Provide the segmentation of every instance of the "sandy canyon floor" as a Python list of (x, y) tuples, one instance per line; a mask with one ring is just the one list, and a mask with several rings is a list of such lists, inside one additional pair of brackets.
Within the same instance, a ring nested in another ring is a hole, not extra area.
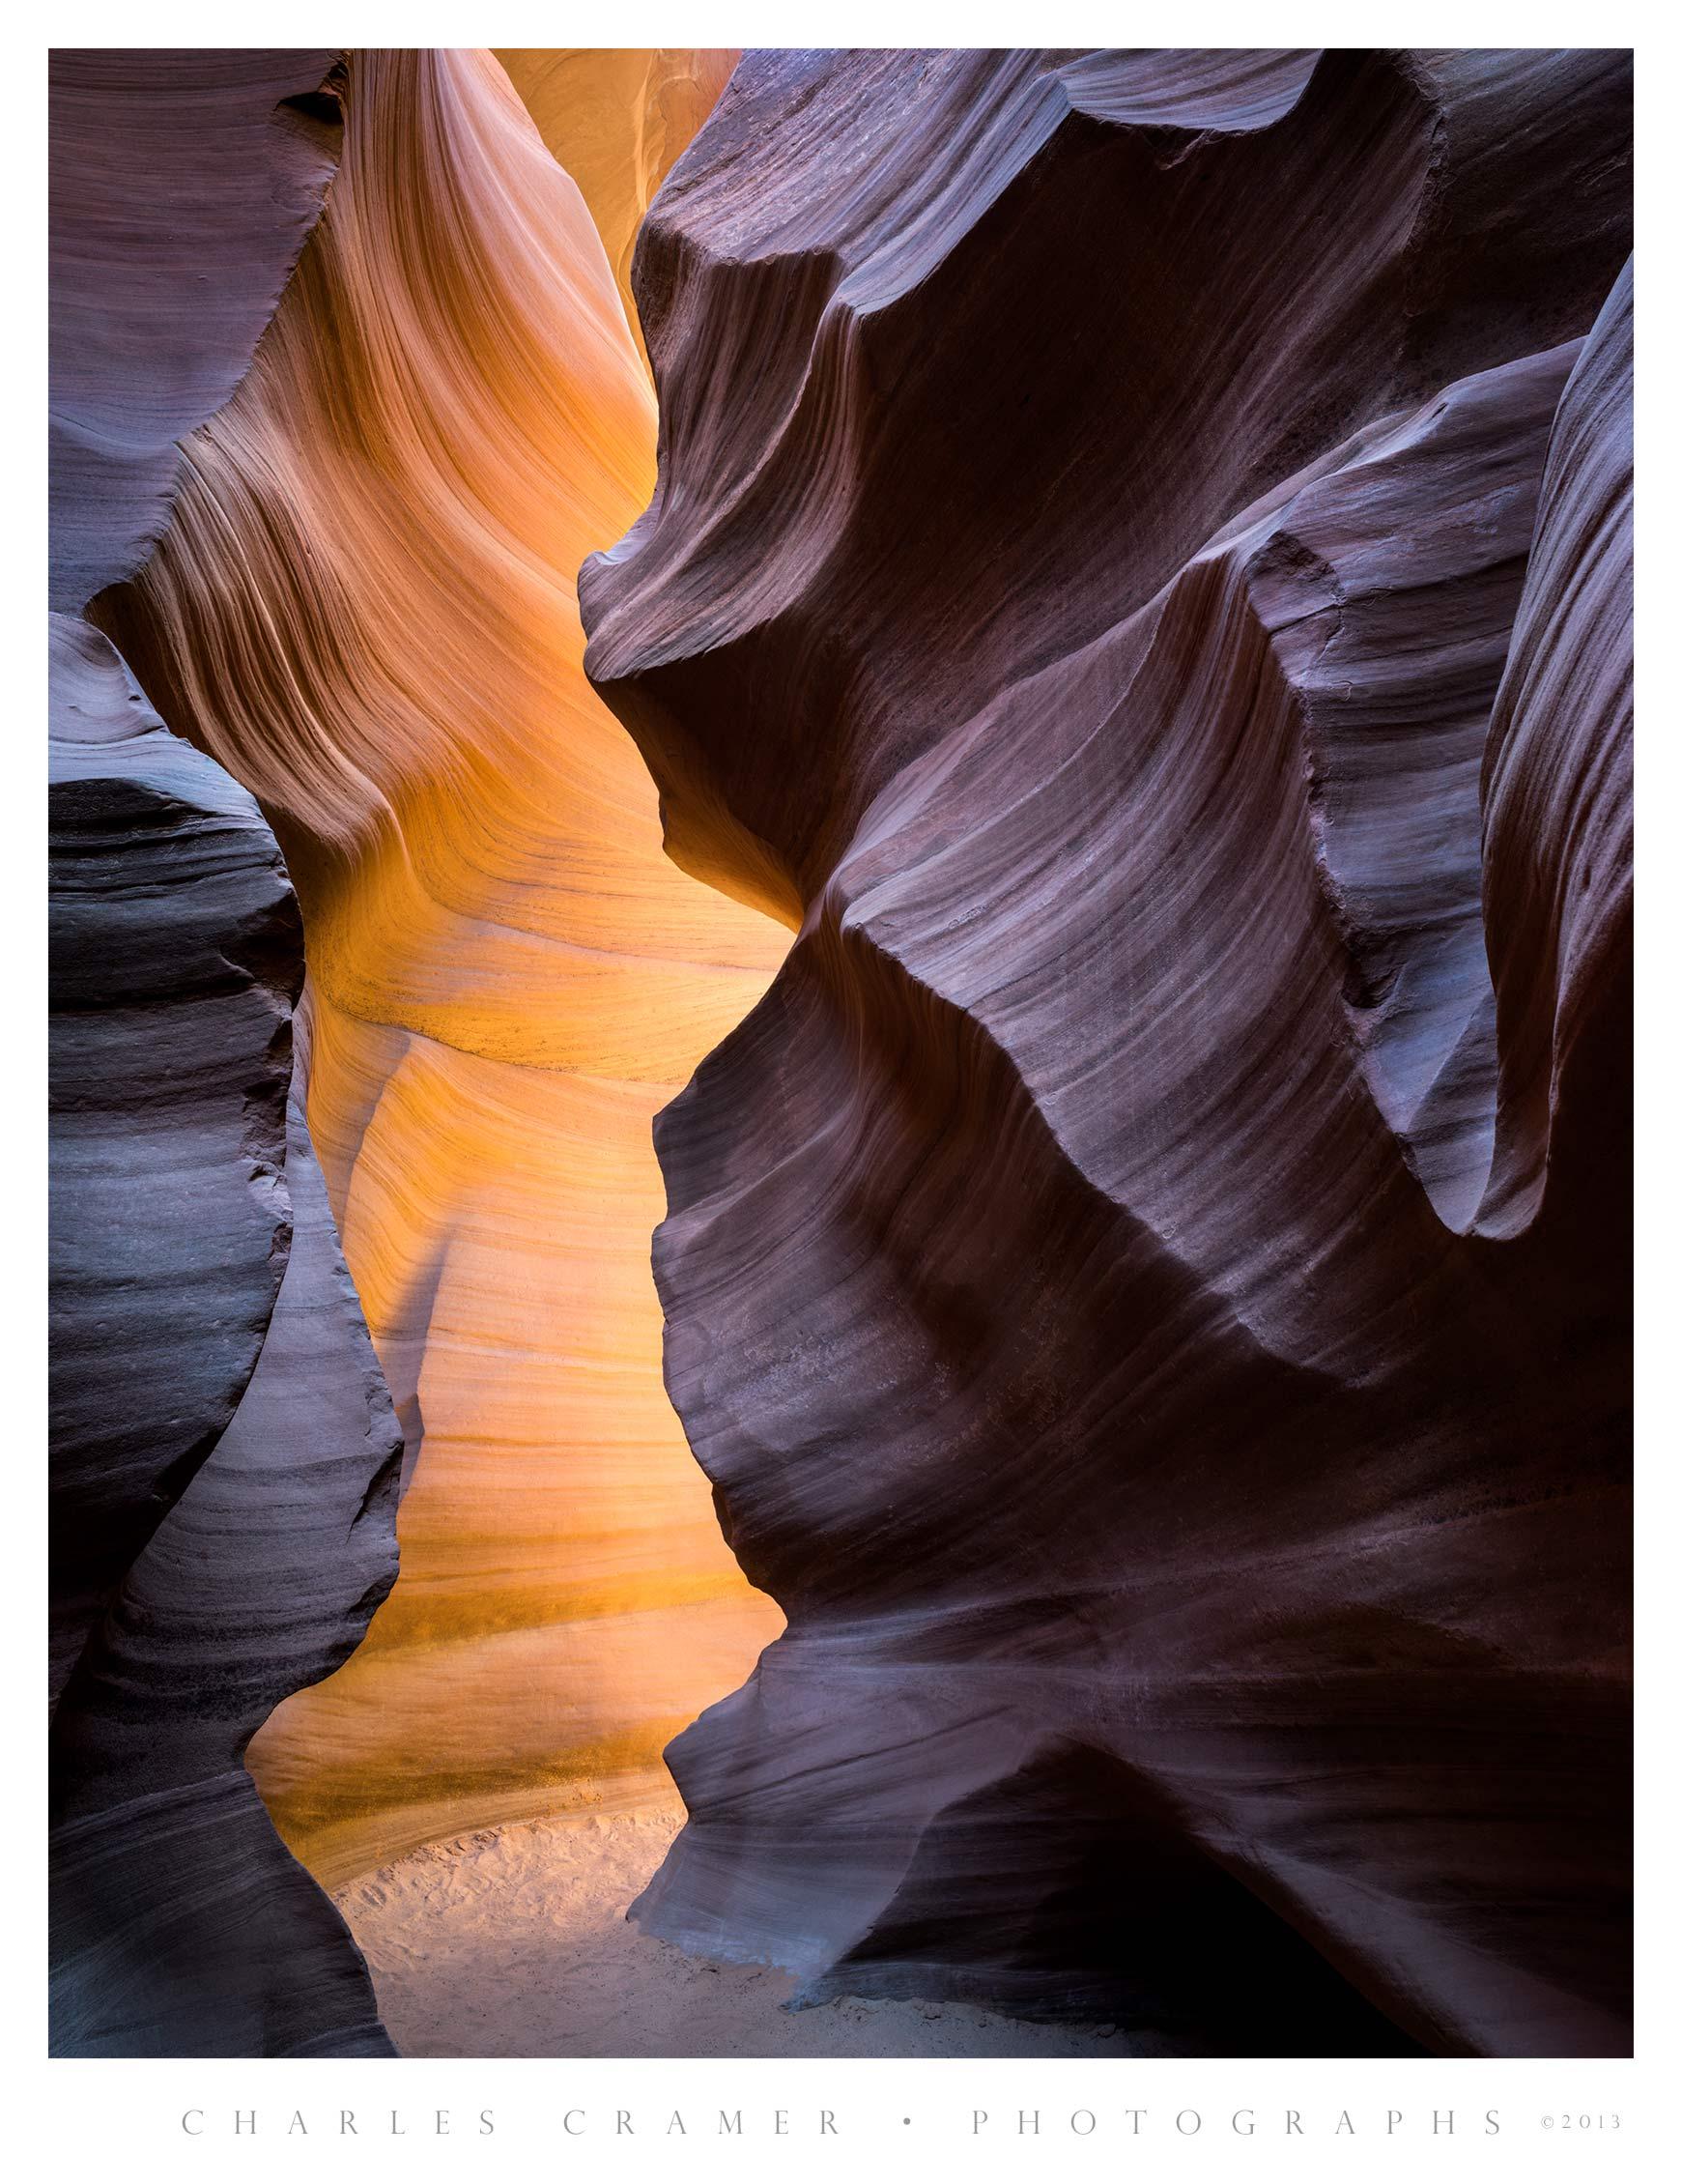
[(333, 1896), (369, 1962), (385, 2026), (405, 2055), (496, 2057), (1111, 2055), (1129, 2052), (1114, 2028), (1051, 2027), (963, 2005), (845, 1998), (815, 2008), (788, 2009), (796, 1980), (771, 1968), (714, 1963), (687, 1955), (628, 1922), (624, 1912), (664, 1858), (683, 1817), (675, 1798), (670, 1806), (624, 1814), (517, 1823), (431, 1845), (347, 1884)]

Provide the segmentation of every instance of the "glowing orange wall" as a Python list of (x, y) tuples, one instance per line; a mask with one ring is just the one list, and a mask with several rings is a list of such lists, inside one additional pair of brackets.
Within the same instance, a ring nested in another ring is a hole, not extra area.
[[(737, 1571), (664, 1390), (648, 1238), (664, 1208), (650, 1118), (766, 987), (788, 934), (679, 873), (663, 855), (655, 791), (631, 742), (584, 683), (574, 577), (582, 559), (629, 528), (654, 485), (655, 404), (602, 238), (495, 57), (484, 52), (367, 52), (352, 61), (344, 158), (325, 215), (237, 398), (192, 440), (172, 528), (135, 589), (106, 608), (165, 714), (257, 791), (279, 830), (306, 913), (310, 1120), (375, 1341), (411, 1442), (399, 1584), (348, 1666), (281, 1708), (252, 1746), (251, 1767), (283, 1834), (322, 1878), (334, 1882), (412, 1844), (523, 1811), (636, 1801), (659, 1778), (661, 1744), (740, 1680), (782, 1619)], [(631, 205), (658, 175), (646, 157), (655, 56), (566, 56), (599, 176), (621, 138)]]
[(496, 52), (555, 157), (577, 182), (605, 245), (640, 352), (642, 344), (631, 286), (632, 264), (638, 228), (661, 182), (711, 111), (739, 56), (733, 49), (528, 49), (498, 48)]

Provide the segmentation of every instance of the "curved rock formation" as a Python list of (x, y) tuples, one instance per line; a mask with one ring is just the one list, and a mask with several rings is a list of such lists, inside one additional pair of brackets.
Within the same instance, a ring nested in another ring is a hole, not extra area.
[(738, 58), (736, 51), (714, 49), (499, 49), (495, 51), (553, 155), (579, 187), (609, 258), (633, 337), (646, 361), (631, 281), (633, 251), (643, 217), (667, 172), (676, 161), (711, 111)]
[(75, 613), (103, 586), (134, 572), (164, 525), (179, 465), (178, 442), (227, 400), (245, 369), (320, 207), (337, 155), (336, 54), (325, 49), (53, 49), (49, 55), (49, 422), (53, 609)]
[(251, 799), (211, 760), (166, 733), (100, 632), (55, 617), (52, 779), (52, 1445), (51, 2045), (56, 2054), (388, 2053), (361, 1960), (336, 1911), (277, 1840), (242, 1761), (248, 1739), (277, 1703), (349, 1655), (395, 1574), (394, 1506), (402, 1448), (299, 1110), (286, 1120), (292, 1005), (303, 968), (297, 905), (273, 838)]
[[(51, 903), (51, 2047), (57, 2055), (388, 2054), (364, 1965), (336, 1911), (277, 1840), (241, 1761), (249, 1737), (276, 1702), (346, 1657), (394, 1575), (393, 1508), (401, 1447), (299, 1113), (287, 1107), (303, 946), (297, 903), (277, 844), (254, 802), (213, 760), (168, 733), (106, 636), (70, 612), (49, 618)], [(164, 520), (180, 458), (175, 443), (236, 385), (319, 202), (337, 133), (328, 53), (53, 54), (53, 599), (78, 609), (96, 586), (135, 567)]]
[[(1583, 348), (1556, 419), (1528, 576), (1484, 759), (1485, 917), (1501, 1034), (1494, 1164), (1479, 1227), (1505, 1237), (1535, 1223), (1551, 1192), (1627, 1193), (1628, 1132), (1603, 1126), (1630, 1112), (1632, 940), (1629, 876), (1633, 853), (1633, 313), (1631, 270), (1627, 265)], [(1591, 1232), (1602, 1225), (1592, 1203), (1573, 1212)]]
[(253, 1745), (252, 1767), (288, 1842), (329, 1882), (487, 1819), (636, 1797), (659, 1775), (661, 1745), (745, 1673), (781, 1620), (732, 1562), (660, 1381), (660, 1317), (647, 1254), (662, 1200), (649, 1132), (654, 1111), (763, 991), (787, 936), (684, 876), (662, 856), (655, 791), (634, 747), (584, 680), (574, 573), (586, 552), (619, 533), (653, 486), (654, 405), (591, 215), (489, 53), (358, 52), (350, 64), (343, 160), (326, 212), (237, 397), (190, 442), (171, 527), (143, 573), (99, 607), (167, 716), (259, 795), (284, 845), (309, 933), (309, 1122), (409, 1447), (401, 1582), (347, 1669), (286, 1706)]
[(292, 1106), (287, 1159), (294, 1224), (284, 1278), (256, 1369), (228, 1431), (131, 1567), (54, 1712), (53, 2050), (69, 2054), (389, 2055), (365, 1968), (337, 1911), (281, 1845), (242, 1761), (249, 1739), (277, 1704), (348, 1658), (397, 1573), (394, 1517), (403, 1444), (346, 1267), (299, 1109)]
[(167, 734), (101, 634), (67, 618), (52, 617), (51, 865), (51, 1687), (55, 1699), (112, 1592), (233, 1418), (258, 1357), (287, 1260), (291, 1207), (283, 1176), (292, 1007), (302, 971), (298, 908), (274, 840), (251, 799), (214, 762)]
[(742, 1565), (790, 1619), (747, 1686), (683, 1735), (670, 1756), (692, 1821), (638, 1910), (656, 1934), (800, 1969), (813, 1993), (953, 1994), (1102, 2014), (1192, 2052), (1619, 2054), (1628, 2051), (1628, 379), (1620, 270), (1630, 245), (1627, 54), (797, 54), (748, 55), (643, 228), (636, 285), (661, 398), (660, 479), (647, 514), (581, 578), (591, 676), (648, 758), (678, 863), (801, 928), (771, 991), (659, 1121), (670, 1213), (656, 1241), (670, 1387)]

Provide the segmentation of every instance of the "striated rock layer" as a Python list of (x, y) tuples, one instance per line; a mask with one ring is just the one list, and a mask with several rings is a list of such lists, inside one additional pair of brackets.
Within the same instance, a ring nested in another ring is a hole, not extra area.
[(297, 906), (275, 841), (249, 796), (210, 760), (167, 734), (102, 634), (68, 618), (50, 618), (51, 1089), (50, 1619), (52, 1697), (56, 1698), (116, 1586), (230, 1422), (255, 1365), (286, 1265), (292, 1214), (285, 1177), (285, 1106), (292, 1066), (291, 1019), (303, 952)]
[[(400, 1442), (299, 1112), (287, 1106), (303, 947), (297, 903), (277, 844), (253, 800), (213, 761), (168, 733), (105, 635), (70, 611), (49, 617), (51, 963), (50, 1873), (51, 2049), (59, 2055), (389, 2054), (363, 1962), (335, 1910), (276, 1838), (242, 1762), (248, 1738), (277, 1702), (347, 1656), (392, 1579)], [(236, 385), (318, 204), (333, 150), (330, 54), (53, 54), (52, 598), (68, 610), (140, 560), (166, 515), (185, 432)]]
[(53, 50), (49, 55), (49, 428), (53, 608), (75, 613), (102, 587), (135, 571), (165, 523), (179, 465), (178, 441), (220, 406), (237, 387), (321, 205), (337, 153), (336, 56), (329, 50), (120, 48)]
[[(172, 523), (145, 571), (98, 609), (172, 721), (257, 793), (283, 842), (310, 937), (308, 1119), (408, 1445), (401, 1579), (357, 1655), (335, 1679), (287, 1703), (253, 1745), (252, 1766), (281, 1832), (317, 1874), (336, 1882), (406, 1849), (499, 1817), (636, 1798), (659, 1778), (663, 1743), (743, 1677), (782, 1621), (732, 1560), (665, 1393), (648, 1240), (662, 1211), (652, 1115), (762, 992), (788, 936), (663, 858), (655, 790), (635, 748), (584, 681), (574, 571), (642, 506), (653, 484), (655, 409), (608, 259), (581, 191), (556, 163), (489, 53), (359, 52), (349, 66), (344, 154), (328, 208), (237, 397), (189, 442)], [(651, 175), (645, 92), (614, 123)]]
[(393, 1523), (402, 1442), (343, 1258), (299, 1108), (291, 1106), (287, 1169), (295, 1221), (284, 1278), (257, 1367), (230, 1427), (128, 1572), (55, 1711), (51, 1759), (56, 1784), (52, 1844), (53, 2049), (73, 2054), (389, 2054), (364, 1966), (339, 1913), (280, 1843), (242, 1761), (249, 1739), (275, 1706), (347, 1658), (397, 1572)]
[(395, 1575), (394, 1509), (402, 1444), (336, 1236), (300, 1112), (287, 1107), (292, 1003), (302, 972), (297, 905), (272, 836), (246, 791), (161, 727), (99, 632), (66, 620), (55, 626), (52, 821), (52, 1427), (51, 2046), (56, 2054), (389, 2054), (361, 1960), (338, 1913), (278, 1841), (242, 1762), (247, 1740), (276, 1704), (348, 1656)]
[(748, 55), (642, 230), (636, 289), (661, 397), (660, 479), (646, 515), (582, 576), (590, 675), (648, 757), (679, 864), (800, 926), (776, 983), (658, 1123), (670, 1209), (655, 1244), (670, 1389), (742, 1566), (789, 1617), (752, 1679), (671, 1748), (691, 1821), (637, 1911), (657, 1935), (802, 1971), (809, 1991), (987, 1997), (1021, 2010), (1092, 2012), (1190, 2052), (1625, 2054), (1629, 2033), (1629, 68), (1624, 54), (777, 54)]

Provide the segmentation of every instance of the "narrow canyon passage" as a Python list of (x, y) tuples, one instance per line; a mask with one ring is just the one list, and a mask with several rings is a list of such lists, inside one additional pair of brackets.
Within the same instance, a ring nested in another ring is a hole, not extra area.
[(1623, 52), (777, 50), (69, 55), (54, 84), (52, 2044), (60, 2054), (1625, 2055), (1631, 2044), (1630, 1375), (1633, 314), (1629, 56)]
[(238, 396), (191, 440), (173, 522), (141, 579), (97, 608), (168, 717), (257, 794), (281, 839), (303, 909), (309, 978), (298, 1028), (312, 1130), (356, 1284), (406, 1437), (400, 1580), (346, 1667), (282, 1705), (249, 1748), (249, 1767), (289, 1847), (330, 1888), (418, 1846), (521, 1815), (628, 1811), (673, 1796), (660, 1755), (669, 1739), (743, 1680), (783, 1618), (737, 1569), (666, 1393), (648, 1240), (664, 1209), (651, 1118), (762, 991), (788, 943), (781, 927), (690, 878), (664, 857), (655, 789), (633, 744), (584, 680), (575, 569), (635, 521), (654, 484), (654, 396), (615, 276), (647, 196), (727, 75), (730, 56), (584, 54), (540, 111), (553, 145), (565, 149), (571, 91), (584, 180), (613, 227), (604, 235), (489, 53), (358, 53), (348, 66), (343, 157), (324, 214)]

